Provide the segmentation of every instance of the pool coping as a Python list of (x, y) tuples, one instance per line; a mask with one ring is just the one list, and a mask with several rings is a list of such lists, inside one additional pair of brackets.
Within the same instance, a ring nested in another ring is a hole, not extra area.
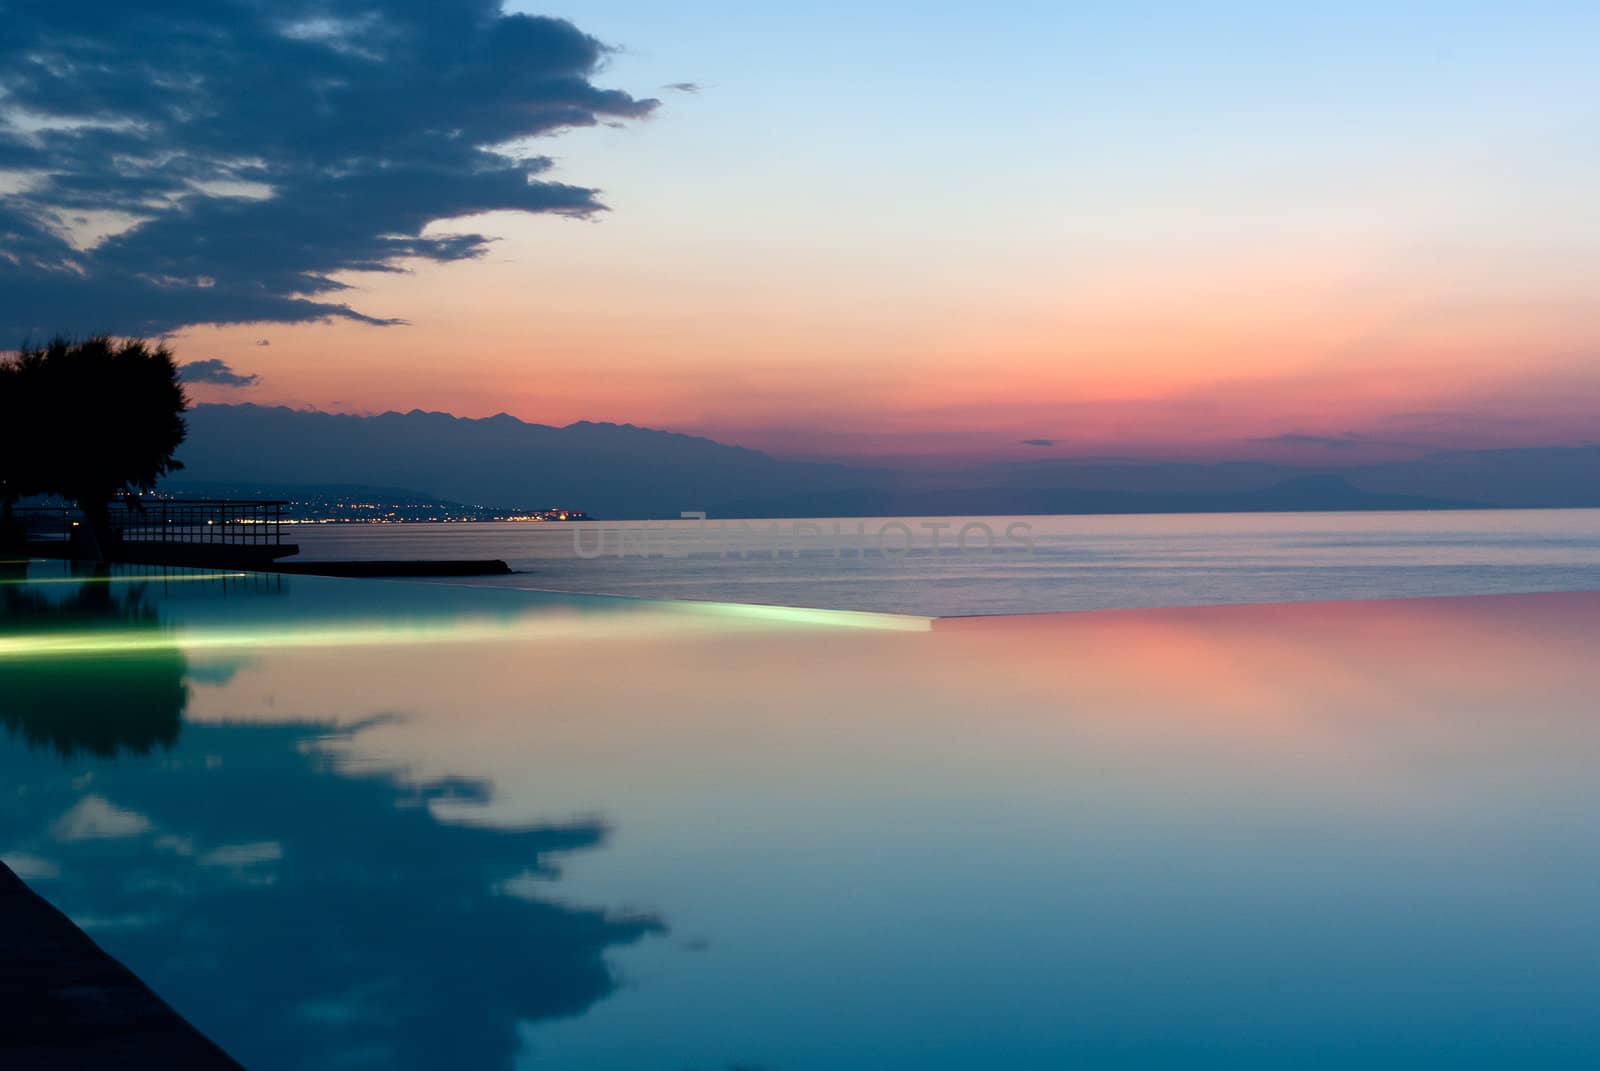
[(126, 967), (99, 947), (87, 934), (0, 861), (0, 1047), (6, 1051), (5, 1066), (12, 1071), (52, 1071), (83, 1067), (175, 1071), (243, 1071), (242, 1066), (180, 1015)]

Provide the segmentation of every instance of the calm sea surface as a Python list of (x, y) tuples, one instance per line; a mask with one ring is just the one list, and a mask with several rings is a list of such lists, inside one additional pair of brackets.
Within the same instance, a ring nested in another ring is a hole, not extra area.
[(305, 558), (500, 558), (519, 573), (484, 583), (579, 592), (911, 613), (936, 616), (1194, 605), (1600, 589), (1600, 510), (1554, 510), (947, 518), (550, 524), (517, 523), (297, 526), (290, 531)]

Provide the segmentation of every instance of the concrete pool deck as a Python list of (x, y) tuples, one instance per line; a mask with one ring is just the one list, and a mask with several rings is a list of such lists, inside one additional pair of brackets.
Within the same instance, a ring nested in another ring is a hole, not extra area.
[(239, 1071), (240, 1065), (195, 1029), (125, 967), (106, 953), (68, 918), (35, 893), (4, 864), (0, 863), (0, 1032), (0, 1048), (7, 1071), (40, 1071), (73, 1068), (119, 1071), (148, 1068), (169, 1071)]

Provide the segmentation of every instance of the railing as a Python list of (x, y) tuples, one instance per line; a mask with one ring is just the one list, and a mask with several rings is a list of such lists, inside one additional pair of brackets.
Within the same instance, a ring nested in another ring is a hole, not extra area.
[(112, 505), (111, 525), (124, 542), (145, 542), (236, 545), (281, 545), (282, 508), (288, 502), (276, 500), (173, 499), (156, 500), (121, 500)]
[(13, 520), (20, 525), (23, 538), (30, 542), (67, 542), (71, 537), (71, 531), (79, 516), (78, 511), (67, 507), (19, 507), (12, 509)]
[[(125, 542), (227, 545), (240, 546), (277, 546), (282, 544), (282, 510), (287, 501), (275, 500), (170, 499), (121, 499), (110, 504), (111, 529)], [(57, 542), (72, 540), (73, 528), (84, 522), (80, 510), (68, 507), (18, 507), (14, 512), (30, 541)]]

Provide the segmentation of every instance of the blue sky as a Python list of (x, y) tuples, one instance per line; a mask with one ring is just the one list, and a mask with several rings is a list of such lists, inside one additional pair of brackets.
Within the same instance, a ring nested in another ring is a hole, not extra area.
[[(50, 286), (110, 287), (127, 278), (129, 249), (169, 257), (201, 281), (180, 295), (168, 271), (155, 285), (187, 359), (220, 361), (251, 386), (211, 385), (205, 395), (364, 411), (415, 406), (560, 423), (590, 418), (651, 424), (792, 454), (1003, 454), (1025, 439), (1052, 439), (1065, 451), (1224, 456), (1322, 437), (1430, 447), (1535, 445), (1600, 439), (1600, 341), (1590, 282), (1600, 270), (1600, 221), (1591, 204), (1600, 174), (1600, 78), (1593, 60), (1600, 6), (1588, 4), (770, 4), (605, 2), (511, 9), (564, 18), (617, 50), (595, 65), (577, 45), (484, 72), (504, 81), (548, 62), (593, 94), (566, 124), (518, 123), (517, 98), (456, 93), (430, 115), (431, 71), (396, 42), (429, 40), (429, 20), (456, 11), (462, 36), (516, 30), (515, 20), (472, 21), (470, 5), (389, 0), (371, 20), (354, 0), (328, 0), (353, 14), (308, 50), (254, 24), (238, 33), (241, 66), (252, 49), (277, 48), (372, 87), (339, 103), (339, 131), (392, 126), (409, 163), (431, 168), (442, 122), (530, 134), (521, 147), (553, 163), (500, 161), (490, 183), (472, 159), (407, 203), (379, 181), (396, 168), (365, 142), (356, 179), (308, 186), (267, 162), (259, 215), (288, 220), (302, 245), (257, 265), (248, 240), (208, 252), (190, 206), (86, 252), (104, 271), (22, 270), (23, 316), (50, 305)], [(258, 136), (293, 147), (307, 117), (283, 108)], [(348, 171), (337, 140), (315, 129), (317, 175)], [(70, 9), (30, 4), (45, 41)], [(347, 198), (361, 225), (350, 235), (328, 198)], [(538, 84), (517, 84), (532, 113), (547, 100)], [(59, 190), (30, 192), (34, 224)], [(200, 73), (232, 90), (227, 67)], [(263, 120), (241, 103), (240, 130)], [(398, 70), (407, 96), (385, 88)], [(246, 291), (228, 286), (242, 263)]]

